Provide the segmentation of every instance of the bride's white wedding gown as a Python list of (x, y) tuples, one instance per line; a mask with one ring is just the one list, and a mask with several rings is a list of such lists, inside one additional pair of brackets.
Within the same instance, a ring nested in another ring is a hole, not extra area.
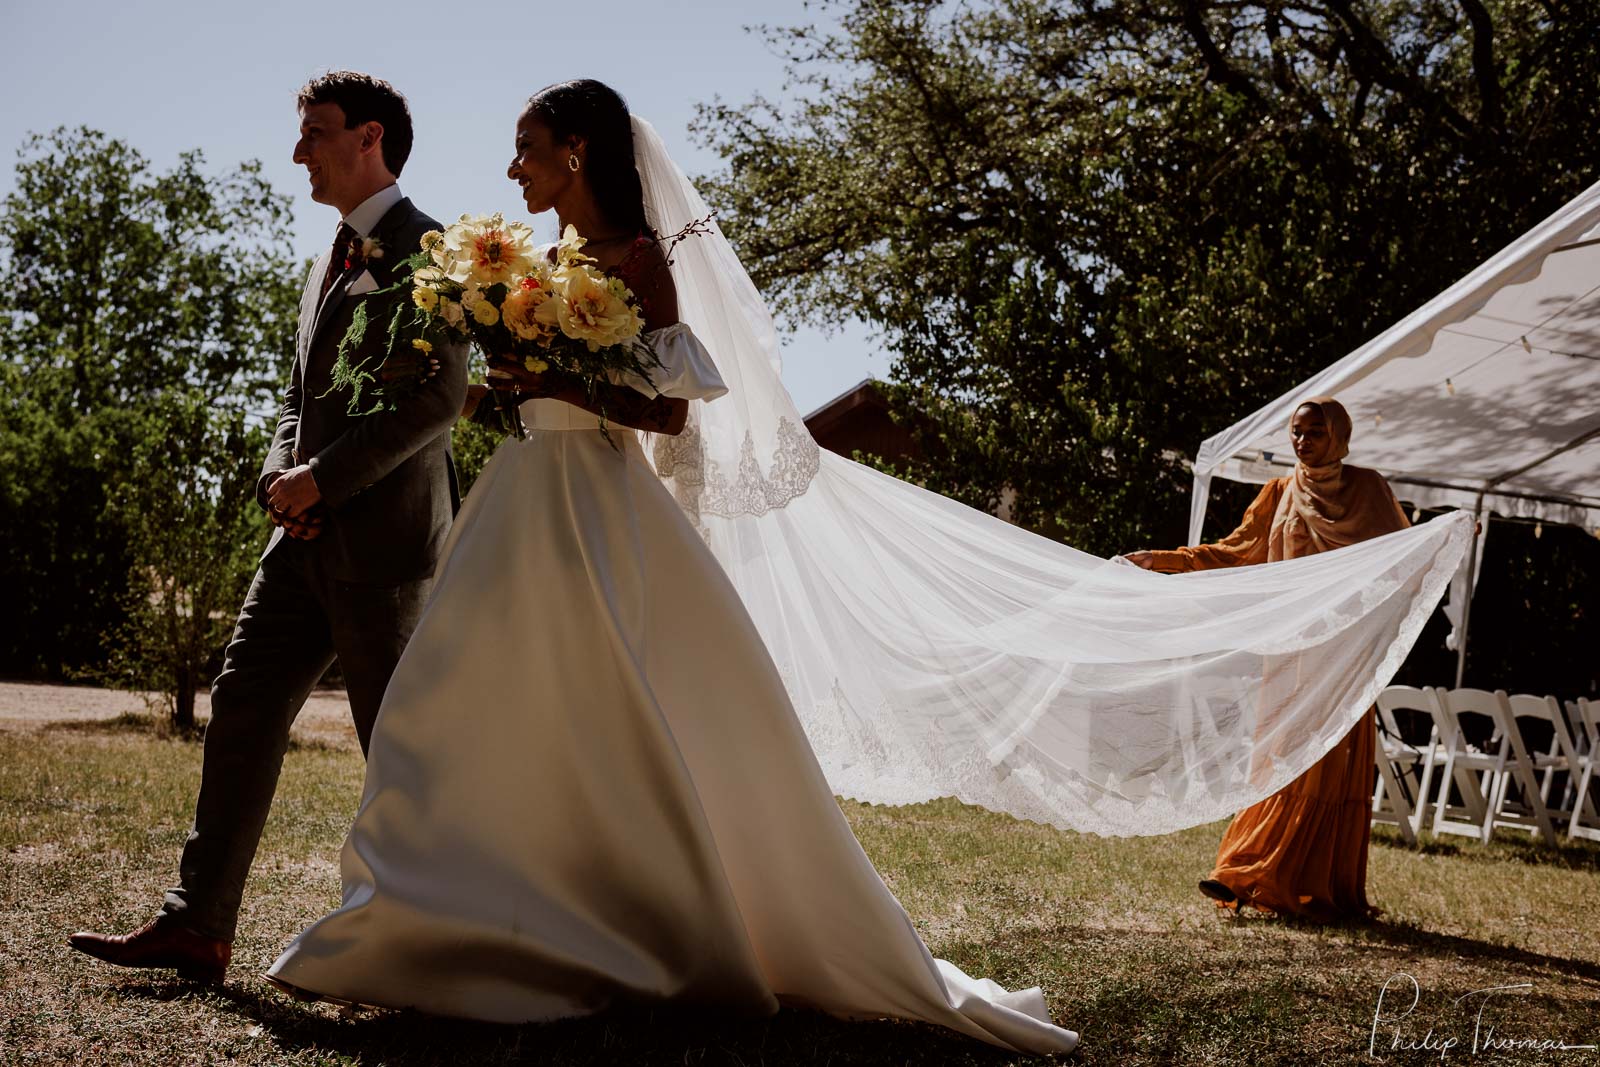
[[(618, 428), (614, 451), (588, 415), (554, 400), (525, 405), (531, 438), (502, 445), (458, 517), (430, 604), (391, 682), (373, 738), (364, 800), (343, 853), (344, 907), (303, 933), (271, 969), (276, 978), (328, 996), (493, 1020), (547, 1019), (593, 1011), (619, 995), (692, 999), (771, 1011), (781, 997), (846, 1016), (923, 1019), (1002, 1046), (1037, 1052), (1071, 1050), (1078, 1036), (1050, 1024), (1039, 990), (1011, 993), (932, 958), (854, 840), (831, 794), (893, 804), (945, 795), (1069, 829), (1153, 835), (1216, 819), (1267, 797), (1313, 765), (1361, 718), (1404, 658), (1468, 548), (1472, 520), (1462, 515), (1303, 560), (1169, 578), (1114, 566), (819, 449), (782, 383), (778, 337), (766, 306), (727, 241), (713, 226), (671, 256), (680, 312), (717, 359), (682, 325), (663, 334), (662, 392), (691, 399), (688, 431), (647, 443)], [(668, 234), (709, 211), (649, 123), (634, 117), (635, 159), (649, 219)]]
[[(605, 441), (593, 416), (556, 400), (534, 400), (522, 407), (530, 436), (506, 441), (485, 469), (456, 521), (430, 604), (389, 685), (372, 741), (363, 801), (343, 851), (344, 906), (300, 935), (268, 972), (296, 987), (344, 999), (494, 1021), (545, 1020), (594, 1012), (618, 997), (674, 998), (769, 1013), (785, 1000), (844, 1016), (925, 1020), (1001, 1046), (1035, 1052), (1070, 1051), (1078, 1035), (1051, 1023), (1039, 989), (1010, 992), (933, 958), (859, 846), (833, 798), (766, 647), (727, 575), (647, 462), (634, 432), (613, 427), (620, 452)], [(666, 395), (705, 399), (724, 391), (716, 367), (686, 327), (676, 325), (656, 337), (666, 369), (657, 379)]]

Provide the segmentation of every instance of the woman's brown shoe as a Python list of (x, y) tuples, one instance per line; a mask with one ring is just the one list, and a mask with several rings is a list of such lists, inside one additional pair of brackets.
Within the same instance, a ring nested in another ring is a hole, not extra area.
[(1235, 903), (1238, 899), (1237, 895), (1226, 885), (1214, 879), (1204, 879), (1199, 881), (1198, 888), (1202, 894), (1220, 903), (1227, 904)]

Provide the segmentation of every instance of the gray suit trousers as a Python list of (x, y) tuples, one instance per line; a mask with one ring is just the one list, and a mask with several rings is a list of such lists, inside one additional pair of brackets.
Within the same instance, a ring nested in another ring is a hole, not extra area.
[(358, 735), (364, 754), (390, 677), (422, 613), (433, 580), (426, 578), (390, 585), (362, 585), (329, 577), (315, 542), (285, 540), (264, 557), (248, 591), (211, 696), (211, 718), (205, 733), (203, 772), (195, 819), (180, 860), (180, 885), (166, 892), (163, 912), (171, 918), (205, 935), (232, 942), (244, 887), (272, 803), (292, 724), (314, 686), (336, 657), (340, 663)]

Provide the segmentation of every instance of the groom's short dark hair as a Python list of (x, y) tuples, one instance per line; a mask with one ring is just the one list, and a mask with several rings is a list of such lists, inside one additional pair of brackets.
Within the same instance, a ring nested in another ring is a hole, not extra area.
[(412, 147), (413, 135), (410, 112), (405, 98), (388, 81), (360, 72), (341, 70), (327, 73), (308, 82), (297, 94), (297, 106), (302, 110), (311, 105), (330, 103), (338, 105), (344, 113), (346, 130), (367, 122), (378, 122), (383, 128), (381, 148), (385, 166), (393, 176), (399, 177)]

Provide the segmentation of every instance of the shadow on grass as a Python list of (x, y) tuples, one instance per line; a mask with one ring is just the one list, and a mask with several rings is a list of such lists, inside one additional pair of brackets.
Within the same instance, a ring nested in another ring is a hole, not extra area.
[(1372, 833), (1372, 845), (1423, 856), (1453, 858), (1472, 863), (1513, 863), (1575, 870), (1600, 872), (1600, 843), (1581, 840), (1573, 841), (1560, 836), (1555, 847), (1544, 844), (1542, 840), (1518, 828), (1498, 829), (1493, 841), (1486, 845), (1465, 837), (1448, 838), (1422, 833), (1416, 846), (1408, 846), (1396, 832)]
[(197, 740), (201, 735), (201, 730), (181, 731), (174, 727), (169, 719), (157, 713), (128, 711), (109, 718), (54, 720), (43, 723), (40, 728), (46, 732), (82, 735), (134, 735), (163, 740)]
[(1580, 977), (1600, 984), (1600, 962), (1538, 953), (1516, 945), (1499, 944), (1427, 930), (1415, 924), (1388, 922), (1379, 919), (1363, 924), (1351, 924), (1345, 928), (1361, 941), (1374, 942), (1441, 960), (1456, 960), (1486, 964), (1508, 965), (1520, 969), (1546, 968), (1571, 977)]
[[(1376, 920), (1322, 926), (1263, 914), (1224, 922), (1223, 930), (1252, 936), (1191, 943), (1151, 929), (1062, 925), (1019, 938), (940, 944), (940, 952), (956, 960), (981, 958), (996, 975), (1049, 974), (1045, 960), (1055, 956), (1053, 997), (1062, 1024), (1083, 1033), (1077, 1058), (1084, 1064), (1250, 1064), (1254, 1067), (1316, 1063), (1368, 1063), (1361, 1027), (1368, 1024), (1382, 982), (1409, 961), (1428, 961), (1417, 973), (1458, 974), (1466, 989), (1531, 979), (1543, 987), (1553, 979), (1600, 985), (1600, 964)], [(1585, 989), (1554, 993), (1529, 990), (1516, 1001), (1520, 1018), (1590, 1019), (1595, 999)], [(1308, 942), (1308, 931), (1323, 938)]]
[[(199, 744), (203, 742), (205, 727), (204, 720), (192, 730), (179, 730), (161, 715), (143, 712), (123, 712), (113, 717), (101, 719), (47, 721), (39, 727), (43, 732), (88, 736), (115, 737), (135, 736), (160, 741), (170, 741)], [(292, 733), (287, 746), (290, 752), (333, 752), (356, 751), (359, 747), (353, 734), (345, 741), (305, 735)]]
[(1411, 921), (1395, 922), (1380, 915), (1369, 919), (1352, 919), (1323, 924), (1290, 916), (1281, 916), (1263, 912), (1253, 912), (1247, 915), (1235, 916), (1230, 921), (1239, 925), (1265, 924), (1254, 929), (1276, 926), (1283, 929), (1349, 938), (1352, 948), (1379, 944), (1425, 957), (1481, 964), (1509, 965), (1526, 969), (1548, 968), (1567, 975), (1584, 978), (1600, 983), (1600, 962), (1537, 953), (1520, 946), (1490, 942), (1429, 930)]
[(318, 736), (308, 737), (292, 733), (288, 743), (288, 752), (313, 752), (324, 753), (347, 752), (359, 752), (359, 744), (353, 735), (346, 741), (337, 741)]
[[(264, 1034), (286, 1051), (315, 1051), (355, 1061), (406, 1064), (505, 1065), (529, 1063), (583, 1067), (620, 1064), (665, 1065), (703, 1064), (756, 1065), (830, 1064), (875, 1067), (912, 1063), (995, 1067), (1020, 1061), (1019, 1056), (932, 1026), (891, 1021), (850, 1022), (807, 1009), (787, 1007), (772, 1017), (755, 1017), (697, 1007), (637, 1004), (617, 1006), (591, 1017), (540, 1024), (509, 1025), (440, 1018), (415, 1012), (372, 1009), (341, 1011), (296, 1003), (260, 984), (204, 988), (174, 979), (131, 983), (117, 987), (119, 996), (164, 1001), (198, 997), (259, 1023)], [(1029, 1063), (1068, 1062), (1065, 1057), (1031, 1057)]]
[[(1564, 869), (1600, 872), (1600, 846), (1593, 842), (1582, 841), (1572, 842), (1563, 839), (1555, 849), (1545, 845), (1537, 839), (1529, 838), (1519, 833), (1523, 840), (1513, 839), (1497, 846), (1504, 850), (1502, 854), (1504, 860), (1534, 866), (1556, 866)], [(1470, 849), (1462, 854), (1472, 858)]]
[[(202, 989), (173, 979), (132, 981), (115, 989), (113, 996), (167, 1001), (193, 996), (260, 1029), (260, 1038), (292, 1054), (313, 1053), (319, 1062), (472, 1065), (546, 1064), (585, 1067), (603, 1064), (853, 1065), (964, 1064), (982, 1067), (1037, 1061), (1080, 1065), (1249, 1063), (1260, 1067), (1363, 1062), (1372, 999), (1399, 956), (1431, 962), (1473, 984), (1482, 976), (1515, 981), (1539, 971), (1600, 985), (1600, 965), (1382, 921), (1316, 927), (1327, 939), (1308, 946), (1307, 925), (1264, 916), (1231, 923), (1224, 928), (1258, 935), (1195, 946), (1150, 929), (1065, 925), (992, 939), (941, 943), (939, 953), (1012, 981), (1029, 973), (1048, 978), (1061, 1023), (1084, 1033), (1085, 1044), (1074, 1056), (1040, 1060), (1018, 1056), (930, 1026), (890, 1022), (848, 1022), (794, 1007), (767, 1018), (659, 1004), (619, 1006), (594, 1017), (537, 1025), (492, 1025), (388, 1011), (338, 1012), (327, 1006), (300, 1004), (251, 979), (220, 989)], [(1594, 999), (1531, 991), (1517, 1002), (1519, 1017), (1532, 1025), (1562, 1025), (1591, 1011)]]

